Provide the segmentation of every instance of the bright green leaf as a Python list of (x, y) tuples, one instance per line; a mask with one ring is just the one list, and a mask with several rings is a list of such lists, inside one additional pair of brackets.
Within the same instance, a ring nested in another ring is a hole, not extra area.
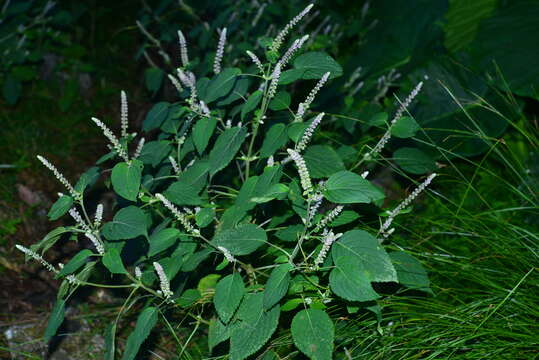
[(357, 259), (351, 256), (344, 256), (337, 258), (340, 260), (335, 263), (335, 268), (332, 269), (329, 281), (332, 291), (337, 295), (349, 301), (361, 301), (361, 302), (374, 300), (379, 297), (377, 293), (372, 288), (369, 277), (362, 263), (357, 262)]
[(119, 250), (115, 248), (110, 248), (104, 253), (102, 260), (103, 264), (111, 273), (116, 274), (128, 274), (123, 264), (120, 254)]
[(299, 349), (312, 360), (330, 360), (333, 358), (334, 326), (332, 321), (325, 311), (317, 309), (306, 309), (299, 312), (295, 315), (292, 321), (291, 326), (292, 337), (297, 348)]
[(131, 201), (136, 201), (139, 191), (143, 166), (142, 162), (132, 159), (130, 163), (121, 162), (115, 165), (112, 171), (111, 178), (111, 182), (115, 192), (124, 198)]
[(44, 334), (44, 340), (46, 343), (56, 334), (58, 329), (62, 323), (64, 319), (65, 313), (65, 300), (59, 299), (56, 303), (52, 311), (47, 324), (47, 327)]
[(305, 79), (321, 79), (326, 72), (331, 72), (330, 79), (332, 79), (341, 76), (343, 72), (342, 67), (329, 55), (323, 52), (308, 52), (297, 57), (294, 61), (294, 68), (303, 71), (302, 78)]
[(241, 276), (236, 272), (221, 279), (217, 284), (215, 288), (215, 293), (213, 301), (216, 310), (219, 317), (224, 323), (228, 323), (234, 313), (239, 306), (245, 292), (245, 287)]
[(126, 344), (124, 353), (121, 360), (131, 360), (135, 359), (137, 355), (142, 344), (149, 335), (154, 326), (156, 325), (158, 316), (158, 309), (155, 307), (148, 307), (142, 311), (138, 317), (136, 325), (134, 330), (129, 336)]
[(420, 128), (419, 124), (412, 118), (407, 116), (402, 116), (404, 117), (399, 118), (396, 123), (391, 126), (391, 134), (396, 137), (401, 138), (409, 138), (414, 136)]
[(52, 206), (48, 213), (48, 216), (51, 221), (57, 220), (59, 218), (69, 211), (73, 204), (73, 198), (70, 196), (66, 195), (62, 195)]
[(279, 123), (272, 126), (267, 133), (262, 144), (260, 151), (260, 157), (264, 158), (268, 157), (272, 155), (280, 148), (285, 145), (288, 139), (286, 125)]
[(247, 131), (245, 127), (233, 127), (226, 130), (217, 138), (216, 142), (209, 155), (209, 161), (210, 175), (213, 176), (219, 171), (227, 166), (233, 159), (244, 141), (247, 134)]
[(326, 183), (324, 192), (324, 196), (330, 201), (343, 204), (356, 203), (368, 203), (385, 198), (383, 192), (373, 185), (367, 180), (356, 174), (349, 171), (340, 171), (331, 176)]
[(149, 246), (148, 256), (153, 256), (169, 248), (175, 244), (180, 234), (180, 230), (173, 228), (167, 228), (159, 231), (151, 235), (149, 239), (149, 243), (150, 247)]
[(267, 236), (265, 231), (261, 228), (254, 224), (249, 223), (247, 224), (242, 224), (235, 228), (222, 231), (215, 235), (212, 241), (215, 246), (222, 246), (229, 250), (232, 255), (246, 255), (251, 253), (267, 242)]
[(272, 307), (280, 301), (287, 293), (291, 277), (290, 272), (293, 268), (293, 267), (290, 263), (286, 263), (278, 266), (273, 269), (267, 282), (266, 283), (264, 291), (264, 299), (263, 301), (264, 309), (268, 309)]
[(210, 117), (201, 117), (196, 123), (193, 128), (193, 141), (199, 154), (202, 154), (206, 148), (211, 137), (215, 129), (217, 122), (216, 118)]
[(103, 227), (102, 234), (109, 240), (118, 240), (131, 239), (141, 235), (145, 235), (147, 228), (147, 219), (145, 213), (139, 208), (135, 206), (129, 206), (118, 211), (111, 222), (106, 223)]

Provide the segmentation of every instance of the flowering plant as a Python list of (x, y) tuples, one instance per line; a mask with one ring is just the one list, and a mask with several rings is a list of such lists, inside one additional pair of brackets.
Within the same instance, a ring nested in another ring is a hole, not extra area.
[[(21, 251), (40, 262), (63, 281), (46, 333), (46, 338), (53, 336), (63, 320), (65, 304), (77, 288), (85, 285), (127, 290), (125, 303), (117, 318), (139, 301), (141, 309), (135, 328), (125, 344), (122, 359), (134, 359), (147, 336), (161, 318), (167, 329), (174, 332), (167, 316), (178, 313), (193, 317), (197, 324), (209, 324), (208, 346), (210, 352), (228, 340), (230, 359), (244, 359), (257, 352), (274, 351), (271, 345), (263, 349), (280, 324), (285, 328), (290, 327), (294, 345), (312, 359), (330, 359), (334, 351), (334, 323), (327, 310), (350, 312), (362, 308), (381, 313), (376, 301), (382, 296), (373, 287), (374, 283), (393, 282), (418, 290), (429, 291), (426, 273), (418, 261), (403, 251), (387, 252), (381, 244), (393, 231), (392, 221), (434, 179), (432, 174), (400, 205), (390, 212), (373, 211), (386, 217), (376, 235), (358, 221), (367, 204), (374, 210), (383, 205), (384, 192), (368, 180), (368, 170), (359, 175), (345, 168), (343, 158), (347, 154), (324, 143), (310, 145), (317, 129), (323, 127), (330, 115), (311, 111), (317, 94), (327, 82), (340, 75), (341, 69), (329, 55), (320, 52), (298, 55), (307, 37), (298, 38), (282, 53), (282, 48), (289, 33), (311, 9), (311, 4), (294, 18), (266, 47), (265, 60), (248, 50), (244, 70), (222, 66), (226, 44), (226, 30), (221, 30), (211, 78), (197, 78), (190, 68), (187, 40), (179, 31), (183, 66), (168, 77), (177, 89), (178, 103), (159, 102), (150, 110), (142, 129), (155, 140), (146, 141), (142, 138), (132, 147), (137, 134), (128, 132), (127, 94), (121, 93), (121, 130), (119, 138), (99, 119), (92, 119), (110, 141), (110, 151), (73, 186), (58, 170), (43, 157), (38, 157), (54, 174), (67, 190), (50, 209), (49, 217), (54, 220), (69, 212), (76, 225), (57, 228), (29, 249), (18, 246)], [(85, 202), (85, 191), (108, 172), (100, 167), (116, 159), (108, 180), (117, 197), (114, 216), (103, 220), (103, 206), (89, 207)], [(80, 251), (65, 265), (50, 265), (42, 255), (65, 233), (89, 239), (91, 246)], [(405, 110), (420, 89), (421, 83), (403, 103), (382, 139), (351, 168), (358, 169), (375, 159), (400, 121)], [(310, 93), (293, 111), (286, 85), (300, 79), (317, 81)], [(107, 331), (107, 359), (113, 359), (116, 353), (116, 320)], [(114, 277), (105, 281), (106, 272)]]

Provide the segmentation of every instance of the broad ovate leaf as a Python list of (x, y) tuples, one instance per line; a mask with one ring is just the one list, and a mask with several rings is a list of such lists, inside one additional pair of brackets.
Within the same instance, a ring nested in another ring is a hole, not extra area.
[(234, 273), (223, 278), (218, 282), (215, 288), (215, 293), (213, 301), (216, 310), (219, 317), (224, 323), (228, 323), (234, 313), (240, 304), (245, 292), (245, 287), (242, 278), (238, 273)]
[(334, 347), (334, 326), (332, 321), (328, 314), (322, 310), (313, 308), (302, 310), (295, 315), (292, 321), (291, 328), (292, 337), (297, 348), (300, 350), (312, 360), (331, 360)]
[(265, 231), (261, 228), (254, 224), (249, 223), (247, 224), (241, 224), (235, 228), (222, 231), (215, 235), (212, 241), (215, 246), (221, 246), (227, 249), (232, 255), (246, 255), (251, 253), (267, 242), (267, 236)]
[(115, 165), (112, 171), (111, 178), (111, 182), (114, 190), (117, 194), (130, 201), (135, 201), (138, 195), (141, 182), (141, 177), (143, 166), (142, 162), (135, 160), (131, 160), (129, 163), (121, 162)]
[(324, 195), (329, 201), (342, 204), (355, 203), (368, 203), (385, 198), (383, 192), (373, 185), (367, 180), (356, 174), (349, 171), (341, 171), (332, 175), (328, 180), (325, 187)]

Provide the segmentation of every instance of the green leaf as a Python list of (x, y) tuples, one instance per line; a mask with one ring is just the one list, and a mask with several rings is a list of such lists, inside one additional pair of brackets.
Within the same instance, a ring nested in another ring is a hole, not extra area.
[(211, 208), (202, 208), (195, 216), (195, 220), (198, 227), (203, 228), (209, 225), (214, 220), (215, 216), (215, 209)]
[(335, 227), (340, 226), (351, 223), (352, 222), (356, 220), (360, 217), (356, 212), (352, 211), (344, 211), (336, 217), (329, 225), (331, 227)]
[(139, 191), (143, 166), (142, 162), (132, 159), (130, 163), (121, 162), (115, 165), (112, 171), (111, 178), (111, 182), (114, 190), (117, 194), (130, 201), (136, 201)]
[(407, 116), (405, 116), (398, 119), (396, 123), (391, 127), (391, 134), (396, 137), (401, 138), (409, 138), (414, 136), (420, 128), (419, 124), (412, 118)]
[(116, 324), (117, 323), (114, 322), (110, 323), (105, 332), (105, 350), (104, 359), (107, 360), (115, 360), (115, 351), (116, 353), (115, 344), (115, 340)]
[(294, 68), (303, 71), (302, 78), (305, 79), (321, 79), (326, 72), (331, 72), (330, 79), (332, 79), (341, 76), (343, 72), (342, 67), (329, 55), (323, 52), (308, 52), (297, 57), (294, 61)]
[(280, 148), (285, 145), (288, 140), (286, 127), (283, 123), (279, 123), (272, 126), (267, 133), (264, 139), (262, 146), (260, 150), (260, 158), (266, 158), (272, 155)]
[(390, 258), (377, 239), (366, 231), (360, 230), (353, 230), (345, 233), (333, 244), (331, 251), (333, 260), (335, 264), (340, 263), (339, 257), (352, 257), (356, 263), (362, 265), (362, 269), (367, 280), (371, 282), (397, 282), (397, 275)]
[(490, 17), (496, 9), (498, 0), (477, 0), (473, 1), (463, 0), (453, 0), (449, 2), (450, 6), (446, 14), (447, 23), (444, 25), (445, 35), (444, 43), (447, 49), (451, 52), (457, 52), (462, 49), (471, 44), (475, 37), (481, 20)]
[(171, 150), (171, 142), (164, 140), (160, 140), (158, 141), (152, 141), (145, 143), (139, 156), (137, 159), (141, 161), (144, 164), (150, 165), (156, 167), (168, 156)]
[(252, 198), (251, 201), (258, 203), (265, 203), (275, 199), (279, 199), (281, 200), (285, 198), (290, 188), (283, 184), (279, 183), (277, 184), (273, 184), (265, 193), (258, 196)]
[(372, 289), (367, 271), (362, 263), (358, 262), (356, 258), (352, 256), (341, 256), (335, 264), (335, 268), (331, 271), (329, 280), (330, 286), (333, 292), (344, 299), (351, 301), (371, 301), (376, 299), (380, 296)]
[(48, 213), (48, 216), (51, 221), (57, 220), (59, 218), (69, 211), (73, 204), (73, 198), (70, 196), (66, 195), (62, 195), (52, 206)]
[(259, 104), (263, 96), (263, 92), (259, 90), (257, 90), (250, 95), (245, 103), (242, 107), (241, 112), (241, 120), (244, 121), (246, 115), (256, 109), (256, 108)]
[(211, 80), (206, 89), (205, 98), (205, 102), (208, 104), (220, 98), (229, 94), (234, 87), (235, 82), (237, 77), (241, 72), (241, 70), (237, 68), (225, 68), (213, 79)]
[(47, 344), (52, 337), (56, 334), (58, 329), (62, 323), (64, 319), (65, 315), (65, 300), (59, 299), (56, 303), (52, 311), (49, 319), (47, 325), (44, 335), (44, 340)]
[(209, 155), (209, 161), (210, 175), (212, 176), (225, 167), (232, 161), (246, 137), (247, 131), (245, 127), (232, 127), (232, 128), (225, 130), (218, 138)]
[(230, 360), (242, 360), (253, 354), (257, 351), (266, 343), (277, 328), (280, 313), (278, 305), (269, 310), (264, 312), (263, 305), (263, 293), (258, 293), (254, 294), (246, 294), (237, 312), (237, 316), (240, 321), (237, 326), (235, 326), (231, 329), (230, 346)]
[(121, 360), (131, 360), (135, 359), (137, 355), (142, 344), (149, 335), (154, 326), (156, 325), (158, 317), (158, 309), (155, 307), (148, 307), (142, 311), (138, 317), (136, 325), (134, 330), (128, 337), (124, 353)]
[(398, 165), (405, 171), (414, 174), (424, 174), (432, 171), (436, 169), (436, 165), (434, 160), (429, 156), (417, 148), (404, 147), (400, 148), (393, 153), (393, 158)]
[(279, 91), (270, 102), (269, 105), (269, 109), (274, 110), (272, 111), (287, 110), (290, 105), (291, 101), (291, 97), (289, 93), (285, 91)]
[(200, 293), (203, 296), (214, 291), (216, 287), (218, 281), (221, 277), (221, 275), (217, 274), (209, 274), (200, 279), (198, 285), (197, 284), (197, 289)]
[(275, 234), (275, 236), (281, 240), (289, 242), (294, 242), (298, 240), (299, 236), (303, 231), (304, 229), (304, 225), (292, 225), (288, 226), (284, 229), (278, 230)]
[(273, 269), (267, 282), (265, 286), (264, 292), (264, 297), (263, 301), (264, 309), (268, 309), (272, 307), (280, 301), (287, 293), (291, 277), (290, 272), (294, 267), (290, 263), (286, 263), (278, 266)]
[(419, 261), (414, 257), (403, 251), (390, 252), (389, 255), (397, 272), (398, 282), (408, 288), (422, 291), (433, 294), (430, 288), (430, 283), (427, 272)]
[(141, 235), (146, 235), (147, 223), (147, 219), (145, 213), (139, 208), (135, 206), (129, 206), (118, 211), (111, 222), (106, 223), (103, 227), (102, 234), (109, 240), (118, 240), (131, 239)]
[(100, 170), (99, 168), (94, 166), (94, 167), (89, 168), (87, 171), (82, 174), (74, 187), (76, 191), (81, 193), (84, 192), (87, 187), (92, 186), (96, 182), (100, 175)]
[(226, 340), (230, 337), (230, 333), (229, 328), (222, 323), (218, 318), (212, 318), (210, 321), (208, 335), (208, 345), (210, 352), (212, 351), (215, 346)]
[(250, 81), (248, 76), (239, 75), (236, 79), (233, 89), (229, 93), (228, 95), (219, 99), (216, 104), (219, 107), (224, 107), (240, 99), (243, 99), (250, 85)]
[(198, 192), (196, 190), (194, 186), (187, 184), (182, 181), (176, 181), (170, 185), (164, 193), (164, 196), (172, 202), (177, 205), (199, 205), (202, 203), (202, 199), (198, 196)]
[(57, 276), (63, 276), (71, 274), (78, 270), (82, 266), (86, 263), (87, 258), (94, 255), (92, 251), (88, 249), (83, 249), (76, 254), (60, 271)]
[(180, 230), (173, 228), (167, 228), (159, 231), (151, 235), (149, 239), (149, 245), (150, 245), (148, 253), (149, 257), (153, 256), (167, 249), (175, 244), (180, 234)]
[(261, 228), (254, 224), (249, 223), (247, 224), (242, 224), (235, 228), (222, 231), (215, 235), (212, 241), (215, 246), (222, 246), (229, 250), (232, 255), (246, 255), (251, 253), (267, 242), (267, 236), (265, 231)]
[(116, 274), (128, 274), (123, 264), (120, 254), (119, 250), (116, 248), (110, 248), (104, 253), (102, 260), (103, 264), (111, 273)]
[(197, 161), (185, 170), (179, 175), (178, 180), (188, 185), (192, 185), (195, 189), (198, 194), (207, 183), (208, 179), (209, 167), (209, 163), (206, 161)]
[(198, 120), (193, 128), (193, 140), (197, 150), (201, 155), (206, 148), (211, 137), (215, 129), (217, 122), (216, 118), (210, 117), (203, 117)]
[(175, 299), (175, 302), (181, 307), (185, 308), (193, 304), (202, 297), (199, 291), (195, 289), (186, 289), (179, 298)]
[(153, 106), (151, 110), (148, 112), (146, 117), (143, 123), (143, 130), (147, 132), (154, 129), (159, 128), (168, 116), (169, 109), (170, 103), (166, 102), (159, 102)]
[[(62, 227), (58, 227), (49, 232), (42, 240), (37, 243), (30, 246), (30, 249), (35, 252), (41, 252), (42, 255), (59, 240), (62, 234), (72, 231), (70, 228)], [(27, 254), (25, 257), (25, 261), (28, 261), (30, 257)]]
[(328, 315), (325, 311), (317, 309), (307, 309), (299, 312), (294, 316), (291, 325), (291, 329), (292, 337), (297, 348), (300, 350), (312, 360), (331, 360), (334, 346), (334, 327), (333, 323)]
[(225, 277), (218, 282), (215, 288), (215, 293), (213, 301), (216, 310), (219, 317), (224, 323), (228, 323), (234, 313), (240, 304), (245, 292), (245, 287), (242, 279), (238, 272)]
[(325, 198), (332, 202), (344, 204), (355, 203), (368, 203), (385, 198), (383, 192), (373, 185), (367, 180), (356, 174), (348, 171), (340, 171), (330, 177), (327, 182), (324, 191)]
[(22, 83), (9, 74), (5, 79), (3, 86), (3, 94), (4, 98), (8, 104), (13, 105), (17, 102), (20, 96), (22, 89)]
[(304, 157), (311, 178), (321, 178), (328, 177), (335, 173), (344, 169), (344, 165), (341, 159), (334, 149), (326, 145), (314, 145), (307, 148), (305, 152)]
[(163, 80), (164, 74), (163, 70), (162, 69), (153, 67), (146, 69), (144, 76), (145, 74), (145, 84), (147, 89), (152, 92), (156, 92), (161, 86)]

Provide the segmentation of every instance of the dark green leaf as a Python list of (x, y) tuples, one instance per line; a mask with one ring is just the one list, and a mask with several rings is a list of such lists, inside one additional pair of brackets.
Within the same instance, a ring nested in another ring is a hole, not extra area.
[(206, 148), (211, 137), (215, 129), (217, 122), (216, 118), (210, 117), (203, 117), (197, 121), (193, 128), (193, 141), (196, 147), (199, 154), (202, 154)]
[(269, 104), (269, 109), (276, 111), (288, 109), (290, 105), (291, 101), (291, 97), (289, 93), (285, 91), (279, 91), (274, 97)]
[(344, 204), (353, 203), (368, 203), (385, 198), (383, 192), (373, 185), (367, 180), (356, 174), (348, 171), (340, 171), (329, 178), (325, 186), (324, 195), (331, 202)]
[(234, 87), (237, 77), (241, 72), (241, 70), (237, 68), (225, 68), (213, 79), (211, 80), (206, 89), (205, 102), (208, 104), (220, 98), (229, 94)]
[(291, 277), (290, 272), (293, 268), (292, 264), (287, 263), (278, 266), (273, 269), (267, 282), (265, 286), (264, 292), (264, 297), (263, 301), (264, 309), (269, 309), (279, 302), (287, 293)]
[(241, 114), (241, 120), (243, 121), (248, 113), (256, 109), (256, 108), (260, 102), (263, 96), (263, 92), (259, 90), (257, 90), (250, 95), (245, 103), (242, 107)]
[(409, 138), (414, 136), (420, 128), (419, 124), (412, 118), (407, 116), (405, 116), (398, 119), (396, 123), (391, 127), (391, 134), (396, 137), (401, 138)]
[(182, 181), (176, 181), (170, 185), (164, 193), (164, 196), (172, 202), (177, 205), (200, 205), (202, 202), (201, 198), (199, 197), (195, 188), (191, 185), (187, 184)]
[(362, 302), (376, 300), (379, 296), (373, 289), (370, 283), (369, 274), (362, 263), (358, 262), (356, 257), (348, 256), (341, 256), (335, 264), (335, 268), (330, 272), (330, 287), (335, 294), (349, 301), (358, 301)]
[(266, 158), (272, 155), (280, 148), (285, 145), (288, 139), (286, 125), (279, 123), (272, 126), (267, 133), (264, 139), (262, 146), (260, 150), (260, 158)]
[(64, 319), (65, 313), (65, 300), (59, 299), (56, 303), (52, 311), (49, 319), (47, 325), (44, 335), (44, 340), (47, 344), (51, 338), (56, 334), (58, 329), (62, 323)]
[(307, 309), (299, 311), (294, 317), (291, 326), (292, 337), (296, 346), (300, 350), (311, 359), (316, 360), (331, 360), (333, 357), (334, 327), (333, 323), (327, 313), (322, 310), (316, 309)]
[(209, 155), (209, 161), (210, 175), (212, 176), (225, 167), (232, 161), (246, 137), (247, 131), (245, 127), (232, 127), (232, 128), (225, 130), (218, 138)]
[(121, 360), (131, 360), (135, 359), (137, 355), (142, 344), (149, 335), (154, 326), (156, 325), (158, 316), (158, 309), (154, 307), (148, 307), (142, 311), (138, 317), (136, 325), (134, 330), (128, 337), (124, 353)]
[(22, 83), (9, 74), (5, 79), (3, 86), (3, 94), (4, 98), (8, 104), (13, 105), (17, 102), (20, 96), (22, 89)]
[(139, 191), (143, 166), (142, 162), (132, 159), (130, 163), (121, 162), (115, 165), (112, 171), (111, 180), (112, 185), (116, 193), (126, 199), (132, 201), (136, 201)]
[(215, 210), (212, 208), (202, 208), (195, 216), (195, 220), (198, 227), (203, 228), (209, 225), (214, 220), (215, 216)]
[(145, 213), (137, 207), (133, 206), (129, 206), (118, 211), (111, 222), (106, 223), (103, 227), (102, 234), (109, 240), (118, 240), (131, 239), (141, 235), (145, 235), (147, 228), (147, 219)]
[(294, 68), (303, 71), (302, 76), (303, 79), (321, 79), (326, 72), (331, 72), (330, 79), (332, 79), (341, 76), (343, 71), (341, 66), (330, 56), (323, 52), (308, 52), (297, 57), (294, 61)]
[(249, 223), (239, 225), (237, 228), (225, 230), (215, 235), (212, 241), (215, 246), (222, 246), (229, 250), (232, 255), (246, 255), (251, 253), (267, 242), (267, 236), (265, 231), (261, 228), (254, 224)]
[(430, 283), (427, 272), (416, 258), (403, 251), (390, 252), (388, 257), (390, 257), (396, 270), (399, 283), (408, 288), (424, 291), (431, 294)]
[(92, 251), (88, 249), (83, 249), (76, 254), (60, 271), (57, 276), (63, 276), (71, 274), (78, 270), (82, 266), (86, 263), (87, 258), (93, 255)]
[(170, 142), (165, 140), (161, 140), (157, 141), (152, 141), (145, 143), (140, 154), (138, 158), (142, 163), (150, 165), (156, 167), (168, 156), (172, 148)]
[(215, 293), (213, 301), (216, 310), (219, 317), (224, 323), (228, 323), (234, 313), (240, 304), (245, 292), (245, 287), (242, 279), (238, 272), (225, 277), (218, 282), (215, 288)]
[(73, 198), (70, 196), (66, 195), (62, 195), (53, 205), (49, 211), (48, 214), (49, 219), (52, 221), (56, 220), (62, 216), (69, 211), (73, 204)]
[(164, 122), (168, 115), (170, 103), (166, 102), (160, 102), (155, 104), (152, 108), (148, 113), (143, 123), (143, 131), (149, 131), (158, 128)]
[(339, 171), (344, 170), (344, 165), (341, 159), (334, 149), (326, 145), (316, 145), (312, 146), (309, 146), (305, 152), (304, 157), (310, 176), (315, 179), (320, 178), (328, 177)]
[(110, 248), (104, 253), (102, 260), (103, 264), (111, 273), (116, 274), (126, 274), (127, 272), (123, 264), (120, 254), (119, 250), (115, 248)]
[(436, 169), (436, 165), (434, 160), (429, 156), (417, 148), (403, 147), (394, 152), (393, 158), (398, 165), (405, 171), (414, 174), (422, 174), (430, 172)]
[(145, 74), (145, 84), (147, 89), (152, 92), (156, 92), (161, 86), (163, 80), (164, 74), (163, 70), (162, 70), (158, 68), (152, 68), (154, 67), (146, 69)]
[(175, 244), (181, 232), (177, 229), (171, 228), (167, 228), (159, 231), (155, 233), (150, 236), (149, 243), (150, 247), (148, 252), (148, 256), (153, 256), (167, 249)]

